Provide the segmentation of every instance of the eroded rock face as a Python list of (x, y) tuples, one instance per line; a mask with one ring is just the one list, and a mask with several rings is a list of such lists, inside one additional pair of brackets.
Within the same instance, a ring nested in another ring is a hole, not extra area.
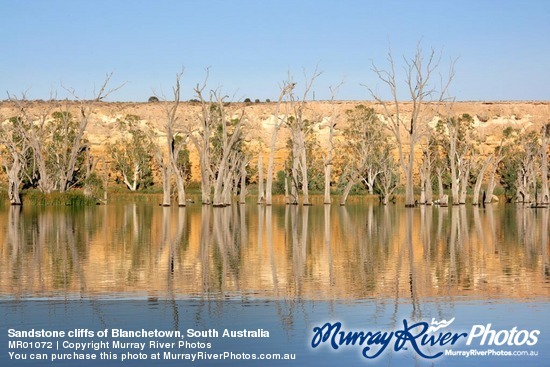
[[(481, 151), (486, 154), (499, 144), (502, 131), (506, 126), (519, 127), (530, 127), (550, 122), (550, 102), (524, 101), (522, 102), (456, 102), (452, 107), (454, 114), (459, 115), (466, 113), (473, 117), (474, 125), (479, 132), (483, 143)], [(114, 127), (116, 120), (130, 114), (139, 116), (146, 123), (150, 124), (158, 132), (159, 140), (163, 138), (162, 130), (165, 114), (163, 103), (101, 102), (95, 103), (93, 116), (87, 130), (86, 136), (92, 145), (92, 149), (95, 154), (104, 154), (104, 144), (117, 138)], [(228, 106), (231, 113), (241, 113), (244, 108), (247, 121), (246, 138), (247, 144), (258, 146), (262, 145), (264, 150), (269, 145), (274, 119), (275, 103), (233, 103)], [(328, 129), (325, 123), (332, 114), (332, 105), (325, 101), (313, 101), (307, 103), (306, 112), (308, 119), (319, 122), (312, 127), (321, 145), (326, 144)], [(29, 101), (29, 111), (37, 114), (45, 110), (52, 112), (66, 108), (78, 115), (79, 104), (75, 102), (55, 102)], [(200, 117), (201, 109), (199, 103), (182, 103), (179, 112), (178, 122), (187, 126), (196, 125)], [(351, 109), (360, 104), (373, 108), (382, 116), (384, 112), (380, 104), (363, 101), (336, 101), (336, 108), (340, 119), (339, 126), (345, 125), (345, 111)], [(281, 169), (286, 156), (287, 131), (283, 128), (278, 135), (276, 160), (276, 171)], [(0, 119), (5, 120), (18, 114), (17, 106), (11, 101), (0, 102)], [(193, 165), (192, 180), (198, 180), (198, 157), (191, 144), (191, 158)], [(410, 113), (412, 107), (410, 103), (402, 103), (400, 107), (402, 114)], [(437, 115), (432, 114), (430, 124), (434, 125), (438, 119)]]

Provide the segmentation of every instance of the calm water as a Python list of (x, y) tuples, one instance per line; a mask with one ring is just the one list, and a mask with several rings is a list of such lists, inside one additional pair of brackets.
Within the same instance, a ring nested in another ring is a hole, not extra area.
[(329, 300), (384, 298), (410, 299), (415, 302), (432, 299), (466, 297), (474, 299), (502, 298), (523, 300), (550, 296), (549, 211), (505, 205), (488, 206), (484, 209), (467, 206), (451, 208), (423, 207), (412, 209), (368, 203), (355, 203), (346, 207), (334, 206), (293, 207), (277, 206), (266, 208), (254, 205), (213, 208), (195, 204), (186, 208), (164, 208), (148, 203), (117, 203), (112, 205), (84, 208), (55, 208), (7, 207), (0, 211), (0, 296), (12, 298), (45, 297), (79, 298), (86, 297), (239, 298)]
[[(408, 209), (356, 200), (346, 207), (317, 205), (312, 207), (259, 206), (251, 204), (222, 208), (205, 207), (196, 204), (183, 208), (163, 208), (150, 203), (119, 203), (87, 208), (57, 208), (5, 207), (0, 210), (0, 307), (3, 316), (0, 337), (0, 353), (6, 365), (23, 366), (6, 359), (6, 328), (11, 326), (62, 328), (82, 327), (99, 328), (126, 325), (147, 328), (160, 325), (167, 329), (222, 327), (266, 328), (272, 332), (269, 349), (298, 355), (300, 360), (285, 365), (331, 365), (345, 361), (350, 365), (366, 365), (358, 351), (312, 351), (309, 345), (312, 327), (330, 320), (342, 321), (361, 329), (389, 330), (399, 326), (403, 320), (456, 319), (455, 327), (464, 331), (476, 323), (490, 323), (501, 328), (540, 329), (542, 334), (536, 348), (542, 355), (527, 360), (470, 358), (467, 365), (484, 365), (494, 363), (501, 365), (549, 365), (550, 331), (548, 308), (550, 301), (549, 210), (525, 208), (512, 205), (497, 205), (480, 208), (465, 206), (451, 208), (423, 207)], [(427, 364), (412, 354), (389, 353), (370, 365), (401, 366)], [(426, 365), (465, 366), (464, 359), (445, 357), (443, 362), (430, 362)], [(249, 343), (247, 351), (266, 351), (265, 344)], [(232, 350), (240, 346), (217, 342), (217, 347)], [(131, 366), (151, 364), (133, 362)]]

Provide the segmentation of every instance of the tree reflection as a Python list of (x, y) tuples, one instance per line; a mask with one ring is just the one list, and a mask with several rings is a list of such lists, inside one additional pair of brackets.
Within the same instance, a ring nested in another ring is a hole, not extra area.
[(544, 278), (546, 283), (550, 283), (550, 258), (548, 253), (548, 249), (550, 245), (549, 236), (550, 226), (549, 217), (550, 209), (546, 208), (541, 210), (541, 243), (542, 263), (543, 261), (542, 270), (542, 274)]
[(329, 281), (329, 285), (331, 289), (335, 284), (333, 264), (332, 244), (331, 235), (331, 205), (324, 205), (324, 243), (327, 249), (328, 255), (328, 260), (327, 258), (328, 263), (329, 275), (328, 273)]
[(495, 205), (480, 207), (457, 206), (445, 208), (424, 206), (410, 209), (358, 201), (345, 207), (318, 206), (314, 207), (238, 205), (221, 208), (206, 206), (190, 206), (183, 208), (152, 207), (146, 203), (117, 204), (83, 209), (57, 208), (32, 209), (14, 206), (0, 210), (0, 218), (4, 224), (0, 245), (0, 285), (2, 293), (19, 294), (115, 295), (120, 294), (176, 299), (189, 296), (207, 299), (221, 299), (252, 296), (274, 299), (389, 299), (397, 303), (407, 299), (418, 316), (424, 299), (431, 297), (522, 297), (547, 294), (546, 283), (549, 277), (548, 240), (548, 209)]

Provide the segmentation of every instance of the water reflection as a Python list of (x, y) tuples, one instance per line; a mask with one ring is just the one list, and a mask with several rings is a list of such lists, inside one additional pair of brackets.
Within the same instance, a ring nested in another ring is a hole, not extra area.
[(286, 300), (318, 299), (331, 300), (374, 298), (408, 302), (414, 315), (421, 317), (419, 303), (432, 298), (451, 301), (457, 297), (522, 299), (548, 296), (550, 292), (549, 227), (549, 210), (504, 205), (488, 206), (484, 208), (461, 206), (445, 208), (427, 206), (411, 209), (358, 202), (345, 207), (324, 205), (311, 207), (243, 205), (220, 208), (199, 205), (180, 208), (157, 207), (146, 203), (117, 203), (106, 206), (76, 209), (11, 207), (0, 210), (3, 225), (0, 231), (0, 294), (9, 297), (61, 296), (66, 297), (145, 297), (153, 302), (159, 298), (177, 299), (182, 298), (214, 299), (263, 298)]

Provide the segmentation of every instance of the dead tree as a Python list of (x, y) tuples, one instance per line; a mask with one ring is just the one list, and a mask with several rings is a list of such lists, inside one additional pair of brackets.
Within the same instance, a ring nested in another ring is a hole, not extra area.
[(281, 127), (287, 119), (287, 115), (280, 117), (280, 109), (284, 99), (288, 96), (292, 94), (296, 84), (289, 80), (284, 82), (276, 104), (274, 115), (274, 124), (272, 134), (268, 164), (266, 182), (266, 199), (265, 201), (266, 205), (272, 205), (272, 199), (273, 171), (275, 148), (279, 131)]
[(537, 158), (540, 152), (540, 139), (538, 132), (521, 127), (517, 129), (510, 127), (506, 127), (503, 132), (503, 138), (506, 142), (502, 144), (501, 151), (503, 157), (499, 164), (498, 171), (503, 186), (508, 199), (523, 203), (532, 203), (533, 195), (538, 197), (537, 186), (537, 178), (539, 163)]
[(468, 186), (471, 167), (471, 159), (469, 159), (465, 157), (463, 162), (460, 162), (461, 169), (460, 174), (460, 187), (459, 200), (459, 204), (466, 204), (467, 188)]
[(398, 83), (395, 71), (395, 65), (391, 50), (388, 54), (389, 70), (378, 69), (374, 64), (372, 68), (378, 79), (388, 86), (392, 97), (392, 102), (384, 101), (373, 89), (368, 88), (374, 99), (383, 107), (388, 129), (392, 132), (396, 140), (398, 152), (399, 164), (405, 176), (405, 207), (411, 207), (415, 205), (413, 180), (416, 146), (420, 140), (429, 130), (428, 122), (435, 116), (436, 110), (429, 105), (433, 103), (439, 104), (443, 101), (454, 75), (454, 61), (451, 65), (447, 80), (443, 84), (438, 92), (431, 84), (433, 75), (440, 66), (440, 57), (436, 57), (435, 51), (432, 49), (426, 60), (419, 44), (412, 60), (405, 59), (405, 83), (412, 105), (412, 110), (407, 119), (402, 112), (402, 103), (398, 99)]
[(338, 91), (343, 82), (335, 87), (330, 87), (331, 95), (331, 102), (332, 108), (331, 115), (327, 123), (329, 130), (328, 148), (324, 163), (324, 173), (325, 177), (324, 184), (324, 204), (331, 204), (330, 187), (333, 164), (334, 139), (336, 124), (338, 117), (335, 101)]
[(487, 189), (485, 197), (484, 204), (491, 203), (493, 195), (494, 190), (496, 187), (497, 182), (496, 181), (496, 177), (499, 166), (504, 158), (504, 139), (502, 139), (499, 145), (495, 150), (494, 157), (489, 174), (489, 180), (487, 184)]
[[(106, 75), (105, 79), (99, 90), (95, 92), (92, 100), (85, 100), (78, 96), (73, 88), (65, 88), (79, 103), (79, 115), (76, 119), (78, 123), (72, 124), (70, 120), (70, 113), (67, 106), (61, 114), (62, 126), (61, 125), (62, 141), (61, 150), (69, 151), (68, 155), (64, 152), (57, 155), (63, 159), (57, 159), (63, 163), (60, 167), (59, 171), (60, 175), (59, 180), (59, 190), (63, 192), (72, 187), (75, 183), (73, 179), (75, 172), (78, 168), (77, 163), (80, 154), (86, 150), (88, 142), (84, 138), (87, 127), (98, 103), (122, 87), (124, 83), (112, 89), (107, 89), (109, 83), (113, 73)], [(54, 134), (54, 140), (56, 139)]]
[(546, 123), (542, 125), (541, 131), (540, 158), (541, 163), (540, 167), (541, 173), (541, 186), (542, 200), (539, 201), (544, 204), (550, 204), (550, 196), (548, 178), (548, 159), (550, 140), (550, 123)]
[(20, 120), (25, 127), (24, 134), (27, 144), (31, 147), (35, 164), (39, 175), (38, 185), (40, 190), (45, 193), (56, 191), (64, 192), (77, 184), (81, 184), (82, 180), (75, 177), (76, 172), (82, 167), (78, 166), (79, 160), (85, 152), (88, 143), (84, 137), (86, 129), (98, 103), (111, 94), (121, 88), (124, 84), (109, 90), (107, 88), (113, 73), (107, 75), (98, 92), (94, 92), (94, 97), (90, 100), (81, 99), (72, 88), (64, 88), (78, 102), (78, 114), (73, 114), (70, 110), (70, 102), (57, 103), (60, 110), (54, 112), (50, 115), (50, 103), (36, 115), (31, 112), (28, 104), (24, 99), (10, 98), (20, 110)]
[(517, 188), (517, 201), (524, 203), (529, 203), (534, 202), (533, 196), (537, 196), (537, 168), (537, 157), (540, 152), (540, 143), (536, 132), (532, 131), (531, 132), (523, 131), (519, 137), (520, 148), (519, 161), (516, 186)]
[[(177, 130), (178, 110), (180, 103), (180, 83), (183, 72), (176, 74), (176, 82), (173, 88), (173, 102), (164, 101), (165, 122), (164, 128), (166, 135), (166, 139), (168, 154), (168, 162), (171, 172), (174, 174), (177, 192), (178, 206), (183, 207), (186, 205), (185, 185), (186, 175), (185, 168), (178, 164), (180, 154), (186, 146), (187, 142), (187, 135), (182, 132)], [(169, 189), (169, 185), (163, 185), (163, 189), (165, 188)], [(163, 175), (163, 177), (167, 176), (168, 181), (171, 179), (169, 175)], [(163, 206), (165, 204), (163, 199)]]
[(380, 174), (376, 183), (378, 190), (381, 194), (381, 200), (384, 206), (385, 205), (389, 204), (395, 190), (399, 184), (399, 179), (398, 168), (396, 163), (394, 159), (394, 153), (392, 147), (389, 145), (387, 145), (384, 150), (385, 153), (382, 157), (380, 161)]
[(432, 165), (437, 179), (438, 193), (438, 197), (437, 202), (440, 203), (444, 200), (444, 194), (443, 177), (449, 166), (445, 157), (446, 155), (444, 152), (445, 149), (443, 135), (436, 131), (436, 134), (432, 134), (432, 142), (431, 146), (433, 150), (433, 161)]
[(219, 161), (215, 162), (216, 168), (216, 178), (214, 187), (213, 206), (225, 206), (229, 203), (224, 202), (222, 194), (224, 186), (228, 189), (229, 182), (224, 182), (224, 179), (231, 175), (230, 170), (230, 162), (231, 154), (234, 150), (237, 144), (241, 139), (241, 129), (245, 120), (244, 117), (244, 110), (241, 111), (240, 115), (233, 119), (227, 116), (224, 104), (224, 98), (220, 96), (218, 92), (211, 92), (216, 102), (219, 114), (219, 125), (221, 129), (220, 143), (221, 157)]
[(432, 180), (432, 176), (434, 161), (434, 153), (430, 146), (429, 142), (428, 145), (423, 149), (422, 156), (422, 162), (420, 167), (421, 189), (421, 193), (420, 204), (432, 205), (433, 201)]
[(2, 162), (8, 178), (8, 197), (11, 205), (22, 205), (20, 194), (21, 187), (24, 177), (26, 167), (31, 164), (29, 154), (31, 149), (24, 137), (24, 132), (21, 130), (22, 124), (19, 117), (14, 117), (5, 121), (0, 117), (0, 143), (4, 148)]
[(163, 139), (159, 140), (159, 136), (153, 133), (156, 138), (155, 143), (154, 157), (161, 174), (162, 184), (163, 188), (163, 192), (162, 201), (160, 205), (166, 207), (171, 205), (171, 188), (172, 166), (170, 163), (169, 158), (165, 157), (162, 147), (162, 140)]
[(306, 143), (306, 136), (311, 128), (312, 122), (306, 119), (304, 115), (308, 96), (315, 80), (321, 73), (315, 70), (310, 79), (305, 75), (306, 82), (304, 91), (301, 99), (296, 99), (294, 94), (291, 91), (290, 98), (290, 105), (294, 112), (294, 115), (286, 119), (286, 125), (289, 129), (291, 134), (292, 156), (292, 184), (294, 189), (293, 194), (295, 194), (293, 204), (298, 203), (298, 188), (301, 182), (302, 200), (302, 204), (306, 206), (311, 205), (309, 197), (308, 165)]
[[(447, 158), (450, 166), (451, 186), (453, 205), (456, 205), (465, 203), (466, 188), (468, 183), (470, 168), (470, 160), (469, 156), (473, 149), (472, 141), (474, 137), (472, 132), (473, 128), (473, 120), (471, 116), (466, 114), (456, 117), (452, 115), (452, 108), (449, 104), (447, 107), (447, 114), (444, 125), (448, 137), (446, 143)], [(444, 134), (440, 121), (438, 125), (438, 133)]]
[(19, 112), (15, 122), (17, 125), (16, 129), (20, 131), (24, 138), (26, 143), (32, 151), (34, 167), (37, 173), (37, 184), (40, 191), (44, 193), (51, 193), (56, 189), (55, 174), (48, 166), (48, 158), (47, 145), (50, 139), (49, 136), (48, 121), (53, 103), (53, 97), (46, 103), (41, 105), (39, 111), (31, 111), (30, 104), (24, 95), (20, 99), (9, 94), (9, 99), (15, 104)]
[[(236, 161), (237, 157), (232, 155), (242, 141), (242, 128), (245, 121), (244, 108), (233, 115), (228, 106), (223, 95), (218, 91), (211, 91), (209, 99), (205, 99), (203, 93), (206, 86), (206, 77), (204, 85), (194, 88), (202, 107), (202, 111), (198, 128), (193, 131), (189, 129), (189, 137), (198, 150), (202, 180), (202, 204), (212, 204), (217, 207), (229, 205), (228, 196), (233, 190), (233, 180), (236, 176), (232, 169), (240, 166)], [(212, 201), (210, 198), (212, 187), (214, 192)]]
[(246, 202), (246, 185), (247, 171), (246, 166), (247, 168), (248, 162), (244, 159), (242, 159), (240, 169), (240, 204), (245, 204)]
[(452, 198), (453, 200), (453, 205), (459, 205), (459, 185), (458, 170), (456, 166), (457, 164), (456, 154), (457, 149), (456, 146), (458, 139), (458, 129), (456, 121), (454, 118), (447, 118), (447, 124), (449, 136), (449, 143), (448, 158), (450, 163), (451, 185)]
[(474, 188), (474, 190), (472, 202), (473, 205), (479, 205), (479, 198), (481, 187), (485, 174), (485, 173), (495, 158), (494, 155), (489, 155), (485, 160), (477, 176), (476, 181)]
[(213, 178), (214, 177), (211, 166), (211, 150), (210, 143), (212, 132), (212, 119), (211, 115), (210, 104), (204, 97), (204, 92), (207, 82), (209, 73), (207, 68), (205, 80), (202, 85), (197, 84), (194, 90), (201, 105), (201, 113), (199, 117), (198, 128), (196, 129), (188, 128), (188, 134), (190, 139), (194, 144), (199, 156), (199, 163), (201, 175), (201, 200), (203, 205), (209, 205), (212, 203), (211, 198), (211, 194)]

